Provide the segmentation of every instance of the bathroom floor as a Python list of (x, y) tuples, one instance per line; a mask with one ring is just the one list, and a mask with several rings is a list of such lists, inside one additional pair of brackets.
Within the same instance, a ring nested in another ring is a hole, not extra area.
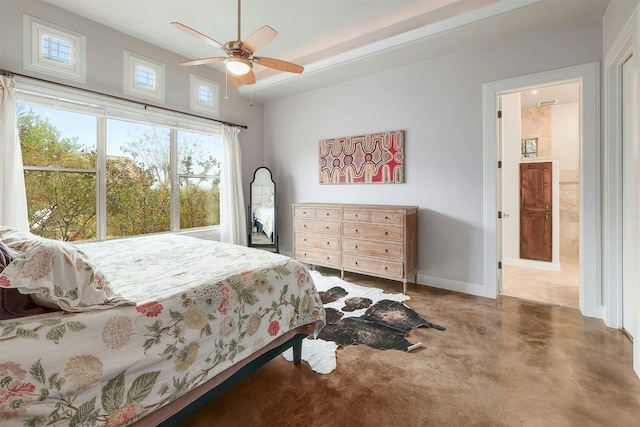
[(575, 309), (579, 309), (579, 276), (578, 261), (574, 259), (561, 260), (561, 271), (551, 271), (514, 266), (505, 266), (504, 271), (503, 289), (501, 293), (503, 295)]

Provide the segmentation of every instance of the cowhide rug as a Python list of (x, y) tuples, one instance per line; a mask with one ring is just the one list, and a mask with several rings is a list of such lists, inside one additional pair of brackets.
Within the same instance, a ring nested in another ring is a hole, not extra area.
[[(358, 286), (335, 277), (326, 277), (315, 271), (310, 271), (324, 304), (327, 316), (327, 324), (320, 332), (317, 339), (308, 338), (303, 341), (302, 352), (302, 359), (306, 361), (314, 371), (324, 374), (332, 372), (336, 367), (336, 352), (338, 347), (354, 344), (361, 344), (378, 349), (394, 349), (408, 351), (421, 346), (421, 343), (413, 344), (406, 340), (406, 335), (417, 327), (424, 326), (440, 330), (446, 330), (441, 326), (433, 324), (422, 318), (401, 302), (410, 299), (409, 295), (384, 293), (381, 289)], [(293, 360), (292, 350), (290, 349), (282, 354), (289, 361)]]

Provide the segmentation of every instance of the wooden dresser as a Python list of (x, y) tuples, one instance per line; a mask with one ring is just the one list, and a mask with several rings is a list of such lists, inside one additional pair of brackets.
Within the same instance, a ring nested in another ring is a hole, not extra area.
[(293, 226), (294, 244), (293, 248), (294, 258), (306, 263), (339, 269), (343, 278), (345, 271), (354, 272), (403, 282), (403, 292), (406, 293), (408, 280), (412, 275), (417, 283), (417, 206), (338, 204), (314, 203), (292, 204), (294, 222)]

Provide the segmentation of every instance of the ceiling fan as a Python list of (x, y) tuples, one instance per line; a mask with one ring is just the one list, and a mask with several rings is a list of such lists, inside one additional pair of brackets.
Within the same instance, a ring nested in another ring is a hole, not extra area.
[(241, 41), (241, 0), (238, 0), (238, 28), (237, 39), (223, 44), (194, 29), (179, 22), (171, 22), (171, 25), (207, 43), (224, 51), (228, 56), (210, 57), (186, 61), (179, 63), (185, 66), (191, 66), (211, 63), (224, 60), (226, 69), (231, 75), (236, 86), (255, 84), (255, 75), (253, 71), (253, 64), (257, 64), (280, 71), (295, 73), (300, 73), (304, 72), (304, 67), (293, 63), (273, 58), (254, 56), (254, 52), (263, 47), (273, 40), (278, 33), (272, 27), (265, 25), (252, 33), (245, 41)]

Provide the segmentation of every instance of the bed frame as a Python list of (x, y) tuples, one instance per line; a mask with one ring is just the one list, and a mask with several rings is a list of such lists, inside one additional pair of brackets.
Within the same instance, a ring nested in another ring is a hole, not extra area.
[(294, 364), (299, 365), (301, 361), (302, 340), (314, 332), (315, 324), (310, 324), (299, 327), (284, 334), (251, 356), (235, 364), (200, 386), (188, 392), (180, 398), (149, 414), (130, 425), (136, 427), (175, 426), (180, 424), (187, 418), (240, 382), (252, 375), (269, 362), (289, 348), (293, 347)]

